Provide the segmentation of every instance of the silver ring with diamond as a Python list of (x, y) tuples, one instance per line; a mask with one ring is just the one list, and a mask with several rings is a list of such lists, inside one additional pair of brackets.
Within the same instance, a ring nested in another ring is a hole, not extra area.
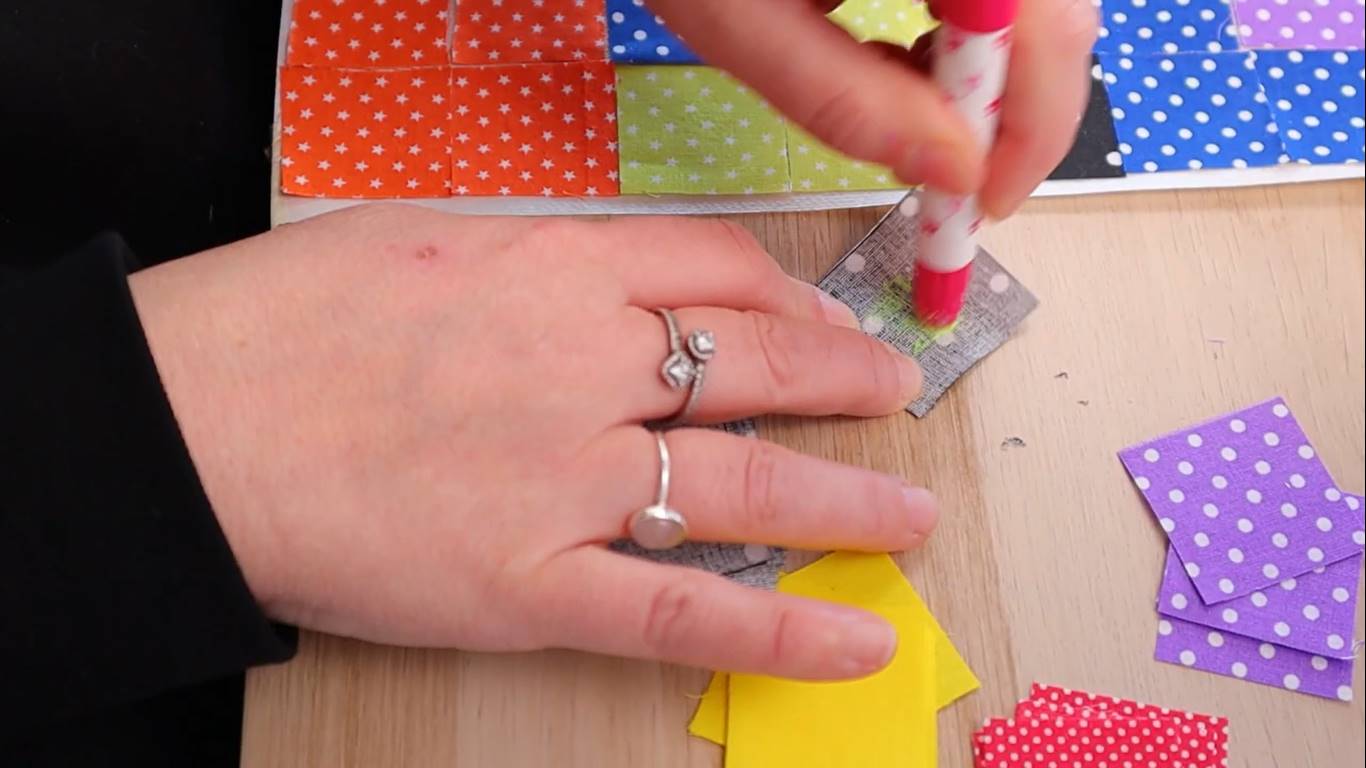
[(684, 541), (687, 535), (687, 520), (678, 512), (668, 507), (668, 499), (671, 475), (671, 460), (663, 432), (654, 432), (660, 461), (658, 489), (655, 503), (638, 511), (629, 521), (629, 532), (633, 542), (646, 550), (660, 550), (673, 548)]
[(694, 409), (704, 386), (707, 363), (714, 357), (716, 350), (714, 334), (710, 330), (700, 329), (690, 331), (685, 341), (672, 310), (658, 307), (655, 311), (664, 320), (669, 344), (669, 353), (660, 368), (661, 378), (670, 389), (677, 390), (687, 386), (689, 390), (686, 401), (677, 414), (661, 422), (657, 426), (666, 429), (684, 425)]

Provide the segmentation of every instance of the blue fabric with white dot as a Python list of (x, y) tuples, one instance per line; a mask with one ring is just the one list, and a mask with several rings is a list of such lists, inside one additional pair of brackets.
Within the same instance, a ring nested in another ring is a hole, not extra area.
[(1095, 52), (1124, 54), (1233, 51), (1238, 48), (1229, 0), (1091, 0), (1100, 9), (1101, 22)]
[(1246, 52), (1142, 56), (1098, 55), (1109, 92), (1124, 168), (1128, 173), (1209, 168), (1242, 168), (1274, 165), (1281, 160), (1282, 144), (1265, 95), (1258, 84), (1254, 53)]
[(608, 43), (611, 59), (617, 62), (651, 64), (686, 64), (697, 63), (700, 59), (645, 5), (644, 0), (607, 0)]
[[(1095, 47), (1108, 93), (1124, 173), (1221, 168), (1263, 167), (1292, 161), (1306, 163), (1355, 163), (1366, 159), (1363, 53), (1359, 51), (1240, 50), (1230, 0), (1090, 0), (1099, 10), (1101, 25)], [(698, 57), (640, 0), (606, 0), (610, 58), (620, 63), (679, 64), (698, 63)]]
[(1366, 151), (1366, 101), (1363, 97), (1363, 78), (1366, 74), (1366, 53), (1359, 51), (1293, 51), (1262, 51), (1256, 54), (1256, 67), (1265, 88), (1289, 159), (1304, 163), (1360, 163)]

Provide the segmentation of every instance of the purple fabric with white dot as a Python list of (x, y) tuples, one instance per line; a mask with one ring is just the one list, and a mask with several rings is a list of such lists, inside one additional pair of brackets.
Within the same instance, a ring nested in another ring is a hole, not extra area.
[(1237, 0), (1234, 10), (1235, 29), (1239, 41), (1244, 48), (1327, 49), (1361, 48), (1366, 41), (1366, 26), (1362, 0)]
[(1282, 399), (1277, 398), (1122, 451), (1119, 455), (1186, 567), (1202, 603), (1213, 604), (1244, 596), (1363, 552), (1366, 541), (1361, 503), (1347, 499), (1336, 485)]
[(1169, 549), (1157, 607), (1160, 614), (1219, 630), (1331, 658), (1350, 658), (1352, 653), (1355, 608), (1363, 555), (1348, 558), (1250, 595), (1208, 606), (1199, 599), (1178, 555)]
[(1354, 697), (1352, 686), (1353, 660), (1329, 658), (1283, 647), (1173, 618), (1159, 619), (1155, 658), (1161, 661), (1308, 694), (1350, 702)]

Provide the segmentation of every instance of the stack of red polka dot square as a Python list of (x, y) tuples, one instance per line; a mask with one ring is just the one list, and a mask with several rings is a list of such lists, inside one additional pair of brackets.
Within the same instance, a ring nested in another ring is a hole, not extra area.
[(1013, 717), (988, 720), (973, 736), (974, 768), (1225, 768), (1228, 755), (1228, 722), (1225, 718), (1191, 713), (1053, 686), (1034, 684), (1029, 697), (1018, 704)]

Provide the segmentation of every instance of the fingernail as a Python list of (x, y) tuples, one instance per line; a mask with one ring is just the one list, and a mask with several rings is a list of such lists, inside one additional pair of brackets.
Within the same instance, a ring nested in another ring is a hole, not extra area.
[(935, 528), (939, 515), (939, 504), (937, 498), (927, 489), (906, 485), (903, 489), (903, 496), (909, 517), (909, 526), (915, 533), (910, 549), (919, 546)]
[(889, 343), (883, 342), (891, 352), (897, 365), (900, 401), (908, 405), (920, 396), (923, 379), (921, 370), (916, 360), (906, 355)]
[(859, 323), (857, 317), (851, 308), (842, 302), (817, 287), (816, 291), (825, 320), (830, 324), (850, 328), (859, 328)]
[(896, 651), (898, 640), (895, 630), (885, 621), (875, 615), (855, 610), (844, 609), (840, 611), (842, 618), (835, 623), (836, 658), (843, 672), (851, 677), (868, 675), (885, 667), (892, 659)]

